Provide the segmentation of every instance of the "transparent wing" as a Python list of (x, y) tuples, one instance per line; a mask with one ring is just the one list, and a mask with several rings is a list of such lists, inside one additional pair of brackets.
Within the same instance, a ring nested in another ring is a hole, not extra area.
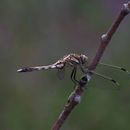
[(62, 68), (57, 70), (57, 75), (60, 80), (64, 79), (65, 73), (65, 68), (64, 67)]

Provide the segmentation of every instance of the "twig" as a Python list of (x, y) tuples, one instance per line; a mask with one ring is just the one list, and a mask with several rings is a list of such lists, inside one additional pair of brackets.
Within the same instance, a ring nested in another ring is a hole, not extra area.
[(114, 33), (115, 33), (119, 26), (121, 22), (128, 13), (130, 13), (130, 0), (128, 3), (124, 4), (123, 5), (123, 6), (118, 16), (114, 22), (113, 23), (109, 30), (104, 34), (101, 36), (100, 45), (97, 51), (95, 56), (89, 66), (88, 69), (89, 70), (80, 80), (79, 84), (77, 85), (75, 89), (70, 95), (68, 99), (68, 101), (64, 107), (64, 108), (61, 113), (60, 115), (54, 124), (52, 128), (52, 130), (60, 130), (60, 129), (64, 122), (67, 118), (76, 105), (80, 103), (81, 97), (82, 93), (83, 94), (85, 86), (90, 80), (93, 74), (90, 71), (92, 71), (96, 69), (96, 67), (98, 64), (105, 50), (105, 49), (109, 43)]

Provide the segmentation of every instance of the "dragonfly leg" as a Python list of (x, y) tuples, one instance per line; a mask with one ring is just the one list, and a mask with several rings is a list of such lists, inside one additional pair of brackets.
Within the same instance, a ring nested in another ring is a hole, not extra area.
[(120, 70), (127, 73), (129, 76), (130, 74), (130, 72), (126, 69), (122, 67), (109, 64), (101, 63), (98, 64), (104, 66), (108, 67), (115, 68), (115, 69)]
[(117, 81), (112, 78), (98, 73), (94, 71), (89, 71), (92, 73), (98, 76), (110, 81), (116, 85), (116, 86), (120, 86), (120, 85)]
[(80, 82), (76, 79), (76, 75), (77, 71), (76, 67), (74, 67), (71, 74), (71, 79), (75, 85), (76, 84)]

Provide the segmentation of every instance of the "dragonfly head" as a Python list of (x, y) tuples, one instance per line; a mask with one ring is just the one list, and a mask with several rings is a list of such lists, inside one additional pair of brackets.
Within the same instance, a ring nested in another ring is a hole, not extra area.
[(82, 54), (81, 55), (80, 57), (81, 61), (82, 64), (86, 64), (88, 61), (88, 57)]

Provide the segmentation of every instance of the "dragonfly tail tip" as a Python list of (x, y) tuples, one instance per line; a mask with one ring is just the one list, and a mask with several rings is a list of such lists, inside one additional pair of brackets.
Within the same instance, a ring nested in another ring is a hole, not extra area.
[(18, 69), (17, 72), (21, 72), (22, 70), (23, 69)]

